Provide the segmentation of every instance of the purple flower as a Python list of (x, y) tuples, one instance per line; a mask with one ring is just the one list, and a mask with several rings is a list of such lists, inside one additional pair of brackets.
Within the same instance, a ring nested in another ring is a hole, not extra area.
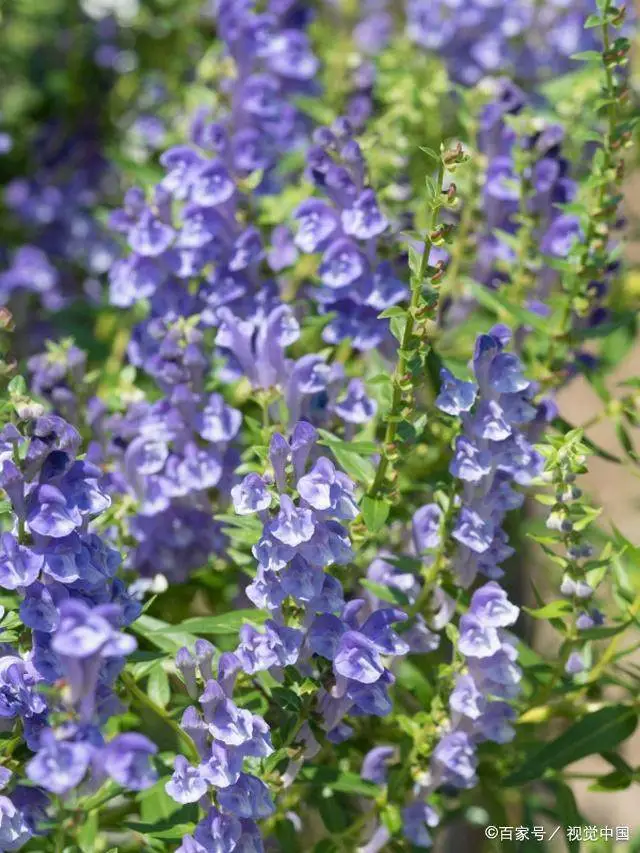
[(406, 621), (408, 617), (403, 611), (396, 608), (387, 607), (375, 610), (366, 620), (360, 629), (363, 635), (371, 639), (382, 654), (395, 656), (405, 654), (410, 650), (407, 644), (391, 627), (394, 623)]
[(455, 453), (450, 466), (451, 473), (457, 478), (472, 483), (477, 483), (491, 471), (492, 461), (490, 452), (486, 450), (480, 450), (473, 442), (463, 435), (456, 437)]
[(214, 742), (205, 762), (200, 766), (199, 771), (203, 779), (211, 786), (217, 789), (229, 787), (238, 781), (242, 765), (242, 756), (239, 750), (232, 750), (225, 745)]
[(25, 719), (41, 715), (46, 711), (46, 703), (43, 696), (37, 690), (38, 677), (34, 668), (17, 655), (7, 654), (0, 658), (0, 718), (10, 718), (19, 716)]
[(242, 417), (240, 412), (226, 405), (220, 394), (211, 394), (202, 412), (198, 431), (202, 438), (214, 443), (230, 441), (236, 436), (240, 428)]
[(458, 645), (460, 652), (467, 657), (482, 658), (490, 657), (500, 650), (501, 645), (499, 636), (496, 629), (469, 611), (460, 618), (460, 635)]
[(359, 379), (353, 379), (348, 383), (346, 394), (343, 398), (338, 400), (334, 407), (336, 414), (344, 421), (349, 424), (361, 424), (366, 423), (372, 419), (375, 415), (377, 410), (377, 403), (367, 395), (364, 383)]
[(27, 775), (31, 781), (48, 791), (60, 795), (78, 786), (84, 777), (89, 767), (94, 749), (86, 743), (57, 740), (53, 732), (49, 730), (41, 736), (42, 747), (26, 766)]
[(312, 652), (330, 660), (335, 658), (340, 639), (347, 629), (344, 623), (336, 616), (330, 613), (321, 613), (315, 617), (310, 627), (307, 637), (308, 645)]
[(4, 533), (1, 540), (2, 546), (2, 553), (0, 553), (0, 587), (5, 589), (14, 590), (20, 587), (28, 587), (37, 579), (44, 564), (44, 556), (35, 553), (27, 547), (19, 545), (16, 539), (9, 533)]
[(281, 495), (280, 502), (280, 511), (271, 526), (270, 534), (283, 544), (294, 547), (312, 538), (315, 528), (312, 511), (302, 508), (296, 508), (291, 499), (286, 495)]
[(519, 608), (509, 602), (507, 594), (497, 583), (492, 581), (475, 591), (471, 599), (470, 611), (483, 625), (495, 628), (508, 627), (514, 624), (518, 617)]
[(435, 504), (428, 504), (421, 507), (414, 513), (412, 521), (412, 531), (413, 541), (417, 552), (420, 554), (427, 550), (436, 548), (440, 544), (441, 538), (440, 530), (443, 514), (441, 509)]
[(69, 600), (60, 604), (60, 621), (52, 641), (52, 648), (58, 656), (71, 688), (72, 702), (79, 704), (86, 719), (94, 712), (95, 692), (102, 663), (106, 659), (127, 655), (137, 647), (133, 637), (120, 633), (115, 626), (122, 617), (121, 608), (117, 605), (108, 604), (91, 608), (82, 602)]
[(396, 748), (391, 746), (381, 746), (371, 749), (364, 757), (360, 773), (363, 779), (374, 782), (378, 784), (386, 784), (389, 763), (396, 757)]
[(58, 604), (66, 598), (65, 589), (54, 585), (45, 585), (37, 581), (28, 587), (25, 597), (20, 606), (20, 616), (25, 625), (33, 630), (48, 633), (55, 631), (59, 624), (60, 618)]
[(105, 770), (111, 778), (123, 787), (129, 790), (140, 791), (149, 787), (157, 780), (157, 773), (151, 765), (150, 759), (158, 750), (157, 746), (144, 736), (133, 732), (129, 732), (115, 736), (101, 752), (101, 761)]
[(31, 837), (33, 833), (21, 810), (17, 808), (10, 798), (6, 796), (0, 795), (0, 849), (7, 851), (17, 851), (26, 844)]
[(482, 554), (491, 546), (494, 534), (494, 525), (489, 521), (484, 519), (473, 509), (463, 506), (458, 515), (452, 534), (455, 539), (475, 553)]
[(462, 716), (474, 721), (481, 717), (486, 705), (485, 698), (474, 682), (469, 674), (458, 675), (455, 686), (450, 696), (449, 702), (451, 710)]
[(295, 243), (304, 253), (312, 253), (325, 248), (327, 241), (335, 231), (338, 226), (338, 220), (335, 212), (327, 203), (314, 199), (309, 199), (301, 204), (296, 210), (294, 216), (298, 222), (298, 229), (295, 239)]
[(274, 812), (275, 808), (267, 787), (261, 780), (254, 776), (242, 773), (235, 784), (221, 790), (218, 794), (218, 800), (220, 808), (240, 818), (261, 819), (268, 817)]
[(431, 836), (427, 828), (435, 828), (439, 823), (439, 817), (433, 808), (424, 802), (416, 801), (402, 810), (403, 828), (403, 832), (406, 838), (413, 844), (419, 847), (430, 847), (432, 843)]
[(507, 438), (512, 434), (512, 430), (500, 405), (495, 400), (481, 401), (477, 409), (474, 421), (474, 433), (477, 438), (490, 440), (495, 442), (502, 441)]
[(268, 262), (271, 269), (275, 272), (279, 272), (295, 264), (298, 258), (298, 251), (294, 242), (293, 236), (287, 227), (280, 225), (275, 228), (272, 233), (272, 245), (268, 255)]
[(474, 747), (468, 735), (460, 731), (455, 731), (443, 737), (434, 750), (432, 758), (435, 768), (443, 783), (453, 785), (460, 789), (466, 789), (474, 787), (477, 782), (476, 772), (477, 764), (477, 758)]
[(350, 481), (344, 474), (337, 472), (333, 463), (325, 457), (320, 457), (315, 463), (310, 472), (299, 479), (297, 483), (297, 488), (300, 495), (313, 509), (322, 511), (331, 510), (332, 515), (339, 519), (353, 519), (359, 514), (359, 510), (353, 498), (354, 489)]
[(574, 596), (580, 599), (589, 599), (593, 594), (594, 590), (586, 581), (579, 579), (573, 579), (568, 575), (564, 575), (560, 589), (563, 595), (568, 596), (566, 597)]
[(296, 629), (278, 625), (269, 619), (265, 624), (265, 631), (261, 633), (251, 626), (247, 625), (243, 626), (240, 632), (240, 644), (236, 653), (244, 670), (250, 673), (276, 667), (294, 664), (297, 660), (303, 637), (302, 633)]
[(191, 183), (191, 198), (195, 203), (208, 207), (214, 207), (228, 201), (234, 194), (236, 187), (225, 165), (219, 160), (212, 160), (203, 165), (193, 176)]
[(173, 241), (174, 235), (174, 229), (157, 219), (149, 209), (145, 209), (137, 223), (129, 232), (129, 242), (132, 249), (142, 256), (149, 257), (157, 257), (166, 251)]
[(575, 651), (570, 654), (565, 666), (565, 671), (567, 674), (574, 675), (579, 674), (586, 669), (586, 665), (582, 655), (578, 652)]
[(182, 804), (197, 802), (207, 793), (208, 785), (199, 767), (192, 767), (184, 756), (176, 755), (174, 762), (174, 771), (170, 780), (165, 785), (166, 792), (175, 801)]
[(369, 240), (381, 234), (388, 226), (388, 221), (380, 211), (374, 191), (366, 188), (355, 201), (352, 206), (342, 212), (342, 223), (345, 233), (363, 240)]
[(366, 260), (355, 244), (347, 239), (341, 239), (332, 243), (324, 254), (319, 270), (322, 281), (325, 285), (334, 289), (346, 287), (352, 284), (363, 275), (366, 269)]
[(231, 491), (235, 511), (240, 515), (245, 515), (250, 514), (268, 509), (271, 503), (271, 495), (263, 479), (259, 475), (251, 473), (247, 475), (240, 484), (233, 487)]
[(63, 492), (55, 486), (47, 484), (37, 486), (29, 497), (27, 508), (27, 521), (31, 530), (41, 535), (58, 538), (67, 536), (82, 524), (82, 515), (77, 507), (69, 504)]
[(595, 608), (594, 608), (587, 612), (581, 612), (576, 621), (576, 627), (580, 630), (586, 630), (603, 625), (605, 620), (602, 612)]
[(377, 646), (371, 639), (356, 631), (347, 631), (340, 638), (334, 659), (334, 668), (337, 674), (364, 684), (371, 684), (375, 682), (382, 676), (384, 669)]
[(515, 736), (515, 730), (511, 724), (515, 719), (517, 715), (515, 710), (505, 702), (495, 701), (488, 703), (485, 710), (478, 721), (478, 730), (481, 737), (485, 739), (499, 744), (503, 744), (511, 742)]

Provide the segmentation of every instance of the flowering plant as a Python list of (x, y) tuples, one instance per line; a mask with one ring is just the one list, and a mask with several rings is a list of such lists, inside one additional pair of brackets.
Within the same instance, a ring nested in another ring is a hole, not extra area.
[[(0, 154), (7, 172), (0, 291), (0, 851), (210, 853), (412, 853), (423, 849), (505, 850), (559, 836), (573, 853), (584, 839), (640, 844), (635, 812), (593, 838), (590, 804), (574, 781), (580, 777), (615, 802), (640, 779), (630, 741), (638, 722), (639, 541), (606, 497), (604, 463), (622, 483), (638, 473), (639, 380), (618, 377), (637, 348), (637, 273), (624, 240), (633, 233), (633, 207), (623, 203), (627, 172), (634, 181), (637, 92), (630, 60), (634, 15), (609, 0), (552, 3), (409, 0), (406, 4), (236, 0), (174, 4), (67, 1), (78, 20), (80, 63), (104, 85), (100, 111), (86, 123), (87, 100), (69, 98), (70, 118), (45, 150), (51, 120), (24, 106), (3, 112)], [(165, 64), (149, 46), (164, 27), (165, 44), (190, 48)], [(574, 396), (592, 388), (600, 409), (585, 417)], [(607, 425), (615, 438), (609, 445), (592, 428)]]

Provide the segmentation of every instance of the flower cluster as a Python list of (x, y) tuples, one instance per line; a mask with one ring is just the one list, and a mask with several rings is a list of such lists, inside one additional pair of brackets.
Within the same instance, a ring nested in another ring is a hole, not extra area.
[(136, 499), (137, 512), (130, 522), (130, 530), (138, 544), (130, 556), (131, 565), (143, 576), (151, 577), (160, 572), (175, 582), (184, 581), (191, 571), (204, 565), (221, 544), (222, 539), (218, 525), (212, 519), (211, 498), (214, 488), (228, 494), (228, 478), (236, 463), (232, 443), (240, 427), (240, 412), (227, 405), (220, 393), (207, 394), (203, 387), (204, 356), (199, 346), (200, 334), (197, 329), (176, 327), (164, 337), (154, 363), (158, 382), (167, 395), (154, 402), (142, 401), (135, 403), (122, 415), (115, 415), (106, 419), (104, 429), (109, 439), (107, 454), (115, 466), (114, 483)]
[(532, 0), (516, 0), (507, 5), (497, 0), (406, 0), (407, 33), (413, 41), (443, 58), (453, 80), (471, 87), (485, 76), (508, 71), (520, 81), (545, 80), (574, 69), (571, 58), (574, 53), (600, 47), (593, 30), (584, 30), (584, 23), (593, 6), (586, 0), (570, 3), (554, 0), (541, 8)]
[[(333, 420), (342, 422), (348, 435), (357, 425), (365, 423), (375, 415), (376, 403), (368, 396), (362, 380), (355, 378), (346, 383), (344, 367), (336, 362), (329, 364), (324, 356), (310, 353), (295, 359), (286, 358), (287, 347), (295, 343), (300, 337), (300, 325), (289, 305), (279, 304), (265, 314), (259, 313), (250, 319), (242, 320), (226, 307), (219, 311), (220, 323), (215, 341), (228, 356), (224, 375), (228, 378), (246, 377), (254, 389), (276, 391), (285, 404), (289, 423), (295, 424), (301, 417), (318, 426), (329, 424)], [(279, 398), (273, 406), (278, 408)]]
[[(247, 625), (242, 630), (237, 655), (245, 672), (253, 673), (266, 670), (276, 674), (291, 664), (332, 679), (333, 686), (319, 690), (318, 705), (329, 738), (337, 742), (350, 735), (352, 729), (341, 721), (347, 715), (385, 715), (392, 709), (387, 690), (394, 680), (383, 659), (407, 653), (408, 646), (393, 629), (393, 624), (407, 618), (398, 608), (383, 608), (367, 613), (367, 604), (362, 598), (345, 602), (340, 581), (326, 571), (331, 565), (346, 566), (353, 555), (347, 531), (341, 524), (358, 516), (353, 483), (325, 457), (317, 456), (315, 428), (301, 421), (293, 429), (290, 442), (277, 432), (272, 439), (269, 452), (279, 508), (273, 514), (269, 510), (275, 498), (264, 478), (252, 473), (231, 491), (238, 514), (260, 513), (264, 523), (262, 535), (253, 552), (258, 562), (256, 577), (245, 592), (255, 605), (271, 612), (263, 633)], [(293, 485), (299, 497), (296, 502), (287, 492)], [(310, 470), (306, 471), (308, 458), (316, 458)], [(289, 612), (297, 614), (294, 620), (286, 620)]]
[(307, 155), (307, 172), (315, 185), (328, 199), (312, 198), (302, 203), (294, 213), (297, 227), (294, 243), (305, 254), (323, 253), (317, 270), (321, 286), (312, 289), (310, 295), (317, 303), (321, 312), (332, 315), (323, 330), (323, 339), (332, 345), (348, 338), (356, 350), (369, 350), (389, 341), (388, 323), (377, 315), (406, 298), (407, 290), (391, 263), (380, 258), (379, 242), (391, 226), (379, 206), (375, 191), (368, 185), (365, 160), (349, 119), (341, 118), (330, 128), (317, 129)]
[(464, 587), (470, 586), (479, 572), (492, 579), (500, 578), (503, 574), (500, 564), (513, 553), (501, 525), (506, 512), (521, 505), (524, 496), (513, 490), (512, 484), (526, 485), (542, 472), (542, 458), (526, 437), (526, 428), (538, 418), (546, 416), (546, 407), (533, 405), (532, 400), (537, 390), (535, 385), (524, 376), (522, 363), (516, 355), (505, 351), (510, 338), (510, 331), (502, 326), (495, 326), (489, 334), (477, 338), (473, 360), (474, 382), (460, 381), (444, 368), (442, 376), (443, 384), (435, 404), (442, 412), (461, 418), (463, 429), (456, 439), (454, 454), (450, 466), (450, 473), (464, 484), (451, 535), (458, 545), (455, 561), (455, 572), (459, 583)]
[[(303, 32), (285, 23), (294, 11), (282, 8), (283, 26), (274, 14), (258, 14), (250, 2), (220, 2), (216, 14), (217, 26), (237, 69), (230, 112), (212, 121), (202, 110), (195, 116), (191, 131), (192, 144), (172, 147), (160, 155), (165, 174), (148, 202), (140, 189), (128, 191), (123, 209), (112, 214), (111, 226), (126, 235), (132, 253), (114, 264), (110, 270), (111, 302), (124, 308), (144, 298), (150, 301), (149, 317), (136, 327), (129, 349), (130, 361), (155, 380), (165, 396), (160, 402), (133, 406), (125, 416), (111, 421), (107, 429), (116, 433), (111, 450), (126, 448), (119, 470), (127, 488), (140, 500), (140, 511), (131, 528), (139, 544), (132, 561), (142, 573), (164, 572), (174, 580), (184, 579), (192, 568), (202, 566), (221, 543), (218, 527), (211, 521), (210, 489), (222, 489), (234, 465), (228, 448), (239, 427), (238, 415), (217, 395), (204, 395), (203, 388), (211, 354), (204, 339), (211, 327), (218, 328), (217, 345), (227, 364), (220, 377), (229, 382), (245, 373), (259, 387), (283, 382), (284, 350), (292, 338), (293, 319), (285, 308), (274, 314), (277, 303), (275, 283), (263, 280), (260, 267), (265, 255), (259, 230), (245, 224), (242, 212), (247, 200), (239, 188), (242, 180), (258, 171), (271, 172), (277, 154), (291, 145), (298, 130), (298, 117), (288, 98), (315, 75), (316, 63)], [(266, 347), (277, 362), (255, 377), (254, 353), (242, 357), (255, 346), (261, 353)], [(309, 378), (304, 394), (326, 392), (328, 377), (320, 385)], [(255, 331), (266, 323), (270, 331), (264, 344), (254, 341)]]
[(389, 11), (387, 0), (366, 0), (358, 11), (359, 19), (353, 30), (354, 46), (359, 50), (357, 66), (352, 70), (350, 95), (346, 108), (346, 115), (356, 129), (362, 130), (373, 113), (373, 92), (376, 80), (376, 68), (374, 58), (384, 50), (391, 38), (394, 26), (392, 16)]
[(267, 185), (278, 179), (271, 173), (281, 153), (294, 147), (307, 134), (304, 121), (293, 103), (293, 95), (312, 92), (319, 65), (306, 34), (300, 27), (306, 25), (308, 16), (298, 3), (271, 3), (266, 14), (257, 13), (255, 0), (220, 0), (217, 7), (216, 22), (225, 50), (234, 60), (237, 77), (227, 82), (227, 93), (229, 97), (229, 113), (224, 122), (229, 130), (228, 144), (236, 172), (244, 176), (261, 169)]
[(111, 169), (104, 156), (96, 129), (90, 123), (73, 138), (61, 138), (61, 129), (55, 126), (43, 128), (42, 138), (35, 142), (39, 166), (29, 178), (16, 178), (7, 185), (4, 202), (27, 232), (29, 242), (15, 251), (6, 270), (0, 274), (0, 301), (5, 305), (15, 291), (27, 291), (37, 294), (46, 310), (57, 311), (84, 291), (84, 297), (99, 301), (101, 296), (100, 278), (105, 274), (117, 257), (117, 246), (113, 238), (95, 216), (93, 210), (107, 193)]
[[(483, 190), (483, 207), (485, 212), (486, 232), (480, 240), (475, 277), (484, 284), (495, 289), (509, 277), (509, 271), (516, 267), (516, 252), (510, 237), (539, 246), (542, 253), (552, 258), (565, 258), (580, 235), (579, 218), (563, 212), (562, 206), (572, 202), (576, 193), (576, 183), (570, 177), (568, 162), (562, 153), (564, 130), (560, 125), (531, 121), (525, 123), (532, 126), (530, 134), (520, 134), (508, 121), (526, 112), (527, 100), (522, 90), (503, 77), (496, 82), (496, 96), (483, 110), (480, 116), (479, 138), (480, 150), (488, 158)], [(538, 310), (545, 310), (544, 301), (556, 283), (557, 275), (551, 267), (535, 270), (527, 268), (514, 274), (536, 276), (532, 286), (527, 289), (531, 298), (537, 298)], [(523, 257), (519, 263), (529, 265), (529, 257)]]
[[(233, 686), (241, 664), (238, 658), (229, 652), (221, 655), (218, 664), (217, 680), (213, 678), (212, 666), (214, 649), (207, 641), (197, 640), (195, 647), (195, 659), (187, 648), (180, 649), (176, 661), (190, 696), (198, 701), (199, 707), (191, 706), (184, 711), (181, 727), (192, 739), (198, 754), (199, 763), (195, 766), (182, 755), (176, 757), (173, 776), (166, 786), (167, 793), (180, 804), (199, 802), (209, 812), (197, 826), (193, 836), (186, 836), (180, 848), (181, 852), (223, 850), (228, 851), (263, 850), (256, 821), (267, 817), (275, 810), (268, 788), (258, 777), (243, 769), (244, 764), (266, 757), (273, 752), (268, 725), (261, 717), (237, 706), (232, 700)], [(198, 685), (198, 674), (204, 684), (204, 689)], [(211, 797), (215, 793), (215, 805), (211, 805)]]
[[(145, 738), (133, 733), (120, 735), (105, 744), (100, 727), (121, 708), (112, 686), (127, 656), (135, 647), (135, 641), (120, 630), (138, 616), (139, 606), (130, 598), (116, 573), (121, 557), (88, 529), (91, 521), (109, 506), (110, 499), (100, 486), (101, 472), (92, 463), (77, 458), (81, 438), (73, 427), (55, 415), (38, 417), (31, 425), (28, 439), (11, 423), (0, 433), (0, 482), (11, 504), (13, 529), (2, 534), (0, 562), (0, 587), (20, 594), (19, 620), (31, 633), (32, 646), (26, 654), (6, 646), (0, 659), (0, 715), (11, 724), (20, 719), (26, 743), (36, 754), (26, 768), (30, 780), (47, 791), (62, 795), (81, 783), (89, 771), (94, 785), (108, 776), (135, 790), (151, 785), (155, 776), (147, 761), (157, 748)], [(46, 699), (41, 686), (64, 685), (59, 696)]]
[(504, 744), (513, 739), (515, 732), (510, 724), (516, 717), (514, 709), (505, 701), (517, 697), (522, 674), (516, 663), (517, 655), (516, 647), (506, 629), (517, 621), (519, 610), (508, 599), (504, 590), (493, 580), (473, 592), (469, 608), (460, 619), (457, 651), (461, 658), (461, 668), (449, 698), (450, 718), (431, 754), (429, 771), (416, 788), (414, 801), (403, 810), (403, 832), (412, 843), (421, 848), (431, 847), (432, 839), (429, 830), (438, 824), (439, 819), (433, 807), (426, 801), (433, 792), (439, 789), (467, 790), (477, 784), (477, 745), (486, 741)]

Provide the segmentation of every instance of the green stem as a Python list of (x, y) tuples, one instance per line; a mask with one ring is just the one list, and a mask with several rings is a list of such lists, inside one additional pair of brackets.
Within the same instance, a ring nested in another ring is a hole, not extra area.
[(192, 761), (196, 763), (200, 763), (200, 757), (193, 741), (189, 736), (181, 727), (163, 708), (158, 705), (146, 694), (141, 689), (129, 673), (125, 672), (121, 676), (121, 680), (126, 688), (137, 701), (141, 705), (160, 719), (172, 730), (182, 745), (186, 756)]
[(440, 157), (436, 181), (437, 194), (431, 213), (430, 223), (426, 233), (423, 252), (418, 276), (412, 282), (410, 302), (393, 378), (392, 402), (387, 418), (383, 448), (373, 482), (367, 495), (374, 497), (382, 490), (390, 460), (387, 452), (396, 437), (404, 395), (403, 386), (415, 324), (415, 313), (419, 305), (422, 285), (425, 279), (429, 265), (432, 246), (432, 234), (435, 229), (440, 206), (438, 202), (441, 196), (444, 177), (444, 161)]
[[(613, 148), (613, 142), (619, 117), (618, 103), (615, 93), (615, 84), (611, 68), (603, 58), (605, 84), (605, 95), (609, 102), (607, 108), (608, 127), (604, 137), (602, 147), (597, 149), (604, 152), (604, 161), (602, 167), (603, 180), (600, 181), (595, 199), (594, 209), (589, 218), (576, 271), (567, 292), (567, 297), (563, 309), (558, 330), (551, 340), (548, 359), (549, 365), (553, 363), (559, 343), (563, 341), (568, 342), (572, 331), (574, 300), (579, 294), (586, 273), (590, 281), (588, 266), (590, 248), (597, 235), (596, 226), (608, 192), (612, 182), (604, 179), (604, 175), (615, 167)], [(603, 50), (603, 57), (610, 51), (611, 45), (609, 26), (607, 18), (613, 4), (609, 1), (602, 12), (602, 22), (601, 31)], [(562, 380), (562, 370), (553, 374), (551, 384)], [(592, 175), (594, 172), (595, 156), (592, 162)], [(614, 178), (613, 183), (617, 183), (618, 179)]]
[(463, 208), (454, 245), (451, 248), (451, 256), (441, 288), (437, 312), (437, 324), (439, 328), (442, 326), (443, 312), (448, 296), (454, 304), (460, 295), (462, 287), (460, 272), (465, 256), (465, 251), (476, 211), (473, 204), (469, 201)]

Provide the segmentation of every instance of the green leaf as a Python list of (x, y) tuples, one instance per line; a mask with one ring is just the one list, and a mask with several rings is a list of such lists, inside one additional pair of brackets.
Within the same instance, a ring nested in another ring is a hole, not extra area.
[(294, 98), (295, 105), (305, 114), (311, 117), (318, 125), (331, 125), (336, 117), (335, 112), (328, 106), (316, 97), (299, 95)]
[(126, 822), (124, 826), (141, 834), (150, 836), (154, 838), (169, 840), (177, 840), (182, 838), (193, 831), (194, 827), (194, 823), (184, 824), (173, 824), (164, 828), (164, 824), (151, 824), (131, 822)]
[(631, 775), (623, 771), (615, 770), (606, 775), (597, 778), (594, 783), (589, 786), (589, 791), (602, 792), (607, 792), (623, 790), (627, 789), (632, 784), (633, 780)]
[(382, 600), (400, 605), (409, 605), (409, 600), (404, 592), (394, 587), (388, 587), (378, 583), (366, 579), (362, 579), (359, 584), (370, 591), (378, 598)]
[(14, 397), (24, 397), (27, 393), (27, 386), (26, 381), (23, 376), (17, 375), (11, 379), (7, 386), (10, 396)]
[(396, 339), (400, 343), (402, 342), (406, 325), (406, 321), (401, 318), (397, 316), (390, 319), (390, 329), (391, 333)]
[[(555, 794), (555, 813), (562, 826), (580, 826), (585, 822), (580, 814), (575, 797), (569, 786), (562, 782), (555, 780), (548, 785)], [(565, 835), (567, 847), (570, 853), (580, 853), (580, 840), (570, 840), (566, 837), (566, 833), (562, 833)]]
[(302, 701), (294, 691), (282, 686), (272, 688), (271, 695), (278, 707), (285, 710), (299, 715), (302, 710)]
[(358, 774), (349, 772), (342, 772), (338, 769), (322, 766), (315, 767), (309, 766), (302, 769), (300, 776), (307, 782), (315, 786), (326, 787), (331, 790), (349, 794), (359, 795), (374, 798), (379, 794), (378, 786), (361, 778)]
[(288, 853), (299, 853), (300, 849), (300, 843), (299, 836), (292, 821), (285, 818), (277, 821), (274, 827), (274, 833), (282, 850)]
[(152, 828), (158, 828), (158, 823), (165, 822), (166, 825), (159, 827), (160, 829), (167, 828), (174, 822), (178, 812), (182, 812), (183, 808), (168, 795), (165, 790), (165, 785), (168, 780), (167, 775), (157, 781), (154, 785), (138, 794), (136, 798), (140, 807), (140, 816), (143, 822), (152, 824)]
[(465, 278), (465, 284), (470, 288), (475, 299), (483, 306), (497, 315), (505, 313), (522, 325), (533, 327), (545, 337), (548, 337), (551, 331), (548, 320), (514, 303), (511, 303), (501, 291), (490, 291), (483, 285), (469, 278)]
[[(319, 444), (324, 445), (330, 448), (336, 447), (344, 450), (348, 452), (354, 452), (366, 455), (378, 453), (380, 449), (376, 442), (363, 440), (355, 440), (347, 442), (339, 438), (326, 430), (321, 429), (317, 430), (321, 437)], [(389, 375), (384, 375), (384, 377), (379, 376), (373, 380), (369, 380), (370, 384), (374, 384), (383, 378), (387, 381), (391, 381)]]
[(379, 319), (390, 319), (395, 317), (399, 317), (406, 318), (407, 313), (406, 309), (396, 305), (397, 306), (392, 306), (382, 311), (378, 316)]
[(256, 625), (262, 625), (266, 619), (267, 615), (255, 609), (231, 611), (222, 615), (189, 618), (176, 625), (169, 625), (162, 631), (167, 635), (179, 634), (185, 631), (195, 635), (217, 635), (236, 634), (245, 623)]
[(583, 51), (572, 54), (569, 58), (573, 60), (580, 61), (602, 61), (602, 55), (598, 51), (592, 50), (586, 50), (588, 51)]
[(410, 692), (422, 702), (426, 704), (432, 700), (434, 695), (434, 689), (425, 676), (416, 665), (404, 660), (400, 665), (397, 674), (398, 684)]
[[(581, 439), (588, 449), (597, 456), (611, 462), (619, 464), (623, 464), (622, 460), (617, 456), (603, 449), (589, 438), (583, 435)], [(565, 435), (575, 429), (568, 421), (561, 417), (556, 417), (553, 422), (553, 426)]]
[(635, 449), (631, 438), (627, 430), (620, 420), (618, 421), (615, 427), (617, 436), (628, 458), (636, 464), (640, 464), (640, 457)]
[(419, 146), (419, 150), (420, 150), (426, 154), (431, 158), (437, 162), (441, 159), (439, 154), (431, 148), (427, 146)]
[(131, 624), (131, 629), (161, 650), (174, 654), (183, 646), (193, 647), (197, 638), (195, 635), (189, 633), (181, 626), (175, 626), (150, 616), (143, 614)]
[(621, 633), (633, 624), (631, 620), (618, 625), (602, 627), (596, 627), (580, 631), (580, 638), (587, 640), (598, 640), (607, 639)]
[(162, 665), (157, 665), (152, 671), (149, 676), (147, 684), (147, 693), (150, 699), (164, 709), (170, 701), (171, 693), (168, 676)]
[(370, 531), (376, 532), (382, 528), (387, 520), (391, 507), (388, 501), (381, 499), (375, 499), (365, 495), (362, 500), (360, 507), (364, 521)]
[(565, 599), (560, 599), (551, 602), (537, 609), (533, 609), (526, 607), (522, 608), (527, 614), (534, 618), (548, 620), (546, 619), (557, 618), (571, 612), (573, 608), (571, 602)]
[(82, 826), (78, 834), (78, 843), (82, 853), (92, 853), (97, 848), (95, 844), (99, 826), (99, 815), (97, 809), (84, 815)]
[(344, 449), (331, 444), (330, 448), (336, 460), (341, 468), (358, 482), (364, 485), (368, 485), (373, 479), (375, 475), (375, 470), (371, 461), (356, 453)]
[(535, 749), (523, 759), (522, 767), (505, 779), (508, 786), (519, 786), (541, 778), (548, 770), (559, 770), (572, 763), (592, 754), (613, 749), (635, 731), (638, 721), (638, 711), (630, 707), (622, 705), (614, 705), (591, 713), (572, 725), (559, 737), (540, 748)]
[(245, 530), (250, 532), (258, 538), (261, 534), (262, 530), (262, 523), (255, 517), (248, 515), (242, 516), (231, 514), (218, 514), (214, 516), (215, 521), (220, 521), (230, 526)]
[(318, 801), (318, 810), (325, 826), (328, 831), (333, 834), (338, 834), (345, 831), (348, 827), (350, 821), (349, 816), (336, 797), (321, 797)]

